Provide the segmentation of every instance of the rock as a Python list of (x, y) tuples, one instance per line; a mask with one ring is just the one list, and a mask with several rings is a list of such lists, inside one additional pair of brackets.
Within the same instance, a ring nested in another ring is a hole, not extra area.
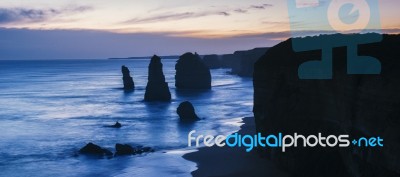
[(136, 150), (131, 146), (127, 144), (121, 144), (117, 143), (115, 146), (116, 151), (115, 154), (116, 156), (127, 155), (132, 155), (136, 153)]
[(145, 101), (170, 101), (171, 99), (171, 94), (169, 90), (168, 84), (169, 83), (165, 82), (165, 77), (163, 73), (163, 66), (161, 62), (161, 58), (155, 55), (151, 58), (151, 60), (149, 65), (148, 74), (148, 81), (144, 98)]
[(196, 115), (195, 110), (193, 106), (189, 101), (181, 102), (177, 109), (177, 113), (179, 116), (181, 121), (194, 121), (199, 120), (199, 117)]
[(121, 68), (121, 71), (123, 75), (123, 78), (124, 90), (133, 90), (135, 86), (134, 87), (134, 83), (132, 77), (130, 75), (130, 71), (124, 64)]
[(116, 151), (115, 155), (117, 156), (130, 155), (140, 154), (150, 152), (154, 152), (154, 150), (153, 149), (149, 147), (145, 147), (139, 146), (135, 148), (127, 144), (118, 144), (118, 143), (115, 145)]
[(181, 56), (180, 57), (175, 67), (176, 71), (175, 80), (175, 84), (176, 88), (181, 89), (211, 89), (211, 76), (209, 68), (204, 64), (197, 53), (195, 54), (190, 53), (186, 53)]
[[(400, 62), (399, 58), (400, 54), (400, 35), (383, 35), (383, 42), (358, 45), (358, 55), (363, 56), (373, 56), (381, 61), (382, 71), (380, 75), (356, 75), (347, 73), (347, 52), (352, 49), (343, 47), (333, 48), (333, 79), (319, 80), (299, 79), (298, 69), (301, 64), (307, 61), (321, 59), (321, 50), (293, 53), (292, 43), (293, 39), (287, 40), (269, 49), (254, 65), (253, 83), (254, 87), (254, 105), (253, 109), (257, 131), (265, 135), (283, 132), (291, 135), (295, 132), (306, 135), (321, 133), (325, 135), (335, 135), (348, 134), (350, 138), (378, 136), (384, 139), (384, 148), (356, 148), (352, 147), (344, 148), (290, 148), (284, 153), (278, 148), (263, 149), (264, 153), (268, 154), (279, 167), (299, 176), (400, 176), (400, 150), (400, 114), (399, 110), (400, 102)], [(328, 38), (338, 41), (353, 41), (357, 39), (368, 39), (370, 34), (337, 35), (324, 35), (311, 38)], [(299, 40), (308, 40), (312, 37), (306, 37)]]
[(203, 57), (203, 61), (207, 66), (208, 68), (213, 69), (217, 69), (222, 67), (220, 59), (218, 55), (206, 55)]
[(112, 156), (113, 154), (112, 152), (95, 144), (91, 143), (89, 143), (86, 145), (78, 151), (82, 154), (90, 155), (107, 156)]

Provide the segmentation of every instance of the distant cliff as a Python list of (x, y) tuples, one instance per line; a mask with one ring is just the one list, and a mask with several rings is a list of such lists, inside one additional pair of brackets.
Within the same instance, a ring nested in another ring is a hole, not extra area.
[(255, 49), (240, 51), (236, 51), (232, 54), (218, 55), (206, 55), (203, 57), (203, 61), (210, 69), (223, 68), (231, 68), (231, 74), (233, 74), (246, 77), (251, 77), (253, 74), (253, 66), (256, 61), (269, 49), (267, 48), (253, 48)]
[[(347, 75), (347, 51), (345, 47), (333, 48), (333, 79), (327, 80), (300, 80), (298, 76), (298, 68), (303, 62), (321, 58), (321, 51), (315, 51), (294, 53), (292, 49), (292, 39), (287, 40), (269, 49), (254, 65), (254, 114), (256, 122), (257, 131), (266, 134), (282, 132), (286, 134), (301, 133), (306, 135), (321, 132), (326, 135), (348, 134), (352, 137), (363, 137), (379, 136), (384, 139), (384, 147), (376, 148), (356, 148), (351, 145), (347, 148), (292, 148), (282, 154), (281, 149), (263, 149), (264, 153), (281, 167), (299, 176), (400, 176), (400, 39), (400, 35), (383, 35), (383, 42), (359, 45), (358, 54), (362, 56), (373, 56), (380, 60), (383, 72), (379, 75)], [(346, 36), (349, 40), (360, 35)], [(369, 34), (363, 34), (362, 37)]]

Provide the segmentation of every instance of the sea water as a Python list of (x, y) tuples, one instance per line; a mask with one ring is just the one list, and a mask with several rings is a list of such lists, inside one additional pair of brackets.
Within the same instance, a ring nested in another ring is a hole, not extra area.
[[(227, 74), (228, 69), (221, 69), (211, 70), (212, 78), (212, 89), (208, 91), (197, 91), (177, 90), (174, 85), (176, 59), (162, 60), (164, 74), (168, 83), (172, 97), (172, 101), (168, 103), (143, 101), (147, 81), (149, 60), (145, 59), (136, 60), (32, 60), (0, 61), (0, 176), (172, 176), (190, 176), (190, 172), (196, 169), (196, 164), (185, 160), (180, 156), (187, 152), (187, 134), (192, 130), (205, 134), (227, 134), (238, 129), (239, 118), (252, 115), (252, 107), (253, 91), (251, 78), (244, 78)], [(116, 143), (147, 146), (152, 147), (157, 152), (140, 155), (101, 159), (77, 155), (78, 150), (85, 146), (89, 141), (113, 151)], [(175, 110), (181, 101), (188, 101), (192, 102), (201, 120), (191, 124), (181, 124)], [(123, 91), (122, 75), (120, 70), (122, 65), (129, 67), (136, 87), (132, 93)], [(103, 126), (114, 124), (117, 120), (124, 126), (119, 129), (108, 128)]]

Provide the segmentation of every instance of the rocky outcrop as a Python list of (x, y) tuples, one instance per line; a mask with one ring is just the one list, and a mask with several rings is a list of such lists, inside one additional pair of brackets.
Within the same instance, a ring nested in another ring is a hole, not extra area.
[(113, 153), (110, 151), (97, 145), (92, 143), (88, 143), (88, 144), (84, 146), (84, 147), (79, 150), (79, 153), (87, 155), (105, 156), (113, 156)]
[(117, 128), (121, 128), (122, 126), (121, 122), (120, 124), (119, 121), (115, 121), (117, 122), (113, 125), (107, 125), (104, 127)]
[(170, 101), (171, 99), (171, 94), (169, 90), (168, 84), (169, 83), (165, 82), (165, 77), (163, 73), (163, 66), (161, 62), (161, 58), (155, 55), (151, 58), (151, 60), (149, 65), (148, 74), (148, 81), (144, 98), (145, 101)]
[[(321, 51), (293, 52), (292, 45), (292, 38), (271, 48), (254, 66), (254, 113), (257, 131), (263, 134), (276, 134), (280, 132), (291, 135), (295, 132), (306, 135), (322, 133), (326, 135), (334, 135), (347, 134), (352, 138), (379, 136), (384, 139), (384, 147), (364, 148), (352, 146), (345, 148), (289, 148), (283, 154), (279, 148), (262, 148), (265, 154), (271, 157), (273, 161), (281, 167), (298, 176), (400, 176), (400, 170), (400, 130), (400, 62), (399, 58), (400, 54), (400, 35), (383, 35), (383, 42), (359, 45), (358, 54), (362, 56), (372, 56), (380, 60), (383, 72), (379, 75), (351, 75), (347, 73), (347, 49), (343, 47), (333, 48), (333, 79), (325, 80), (300, 80), (298, 74), (299, 65), (307, 61), (321, 59)], [(322, 36), (337, 40), (343, 38), (350, 41), (356, 38), (363, 38), (370, 34), (344, 36)]]
[(193, 106), (189, 101), (181, 102), (177, 109), (177, 113), (179, 116), (181, 121), (186, 122), (194, 121), (199, 120), (199, 117), (196, 115), (195, 110)]
[(206, 65), (208, 68), (213, 69), (221, 68), (222, 67), (221, 63), (220, 58), (219, 56), (214, 54), (215, 55), (206, 55), (203, 57), (203, 61)]
[(209, 68), (202, 62), (198, 54), (186, 53), (181, 56), (180, 57), (175, 67), (176, 71), (175, 80), (175, 84), (176, 88), (181, 89), (211, 89), (211, 76)]
[(118, 142), (115, 146), (116, 151), (115, 156), (133, 155), (140, 154), (148, 152), (154, 152), (154, 150), (152, 148), (148, 147), (140, 147), (142, 146), (134, 147), (130, 146), (132, 145), (124, 144), (118, 144)]
[(123, 78), (124, 90), (133, 90), (135, 88), (133, 80), (131, 76), (130, 75), (130, 71), (124, 64), (121, 68), (121, 71), (123, 75)]

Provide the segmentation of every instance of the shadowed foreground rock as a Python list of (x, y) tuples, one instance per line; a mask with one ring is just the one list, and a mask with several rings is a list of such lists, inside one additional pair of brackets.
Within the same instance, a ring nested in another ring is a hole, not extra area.
[[(355, 75), (347, 74), (347, 52), (348, 48), (340, 47), (333, 49), (333, 79), (323, 80), (301, 80), (298, 76), (299, 65), (310, 60), (321, 60), (321, 50), (293, 53), (292, 44), (292, 39), (287, 40), (271, 48), (254, 66), (254, 113), (257, 131), (265, 135), (274, 134), (281, 132), (292, 135), (296, 132), (305, 136), (316, 135), (320, 132), (325, 136), (334, 135), (348, 134), (350, 142), (354, 138), (367, 137), (375, 137), (379, 136), (384, 139), (384, 147), (367, 147), (361, 148), (353, 145), (343, 148), (301, 147), (289, 148), (283, 153), (280, 148), (260, 148), (266, 155), (271, 157), (272, 161), (282, 168), (297, 176), (303, 176), (314, 177), (319, 176), (332, 177), (336, 176), (347, 177), (361, 176), (366, 177), (389, 177), (400, 176), (400, 59), (400, 35), (383, 35), (383, 42), (368, 44), (358, 45), (358, 55), (363, 56), (372, 56), (380, 60), (382, 67), (381, 75)], [(325, 35), (312, 38), (321, 38), (351, 41), (377, 34), (349, 35)], [(311, 38), (302, 38), (302, 40)]]
[(124, 90), (133, 90), (135, 88), (133, 80), (131, 76), (130, 75), (130, 71), (124, 64), (121, 68), (121, 71), (123, 75), (123, 78)]
[(148, 147), (140, 147), (142, 146), (134, 147), (130, 146), (132, 145), (125, 144), (121, 144), (117, 143), (115, 146), (116, 151), (115, 156), (131, 155), (140, 154), (148, 152), (154, 152), (154, 150), (152, 148)]
[(97, 145), (92, 143), (88, 143), (88, 144), (84, 146), (84, 147), (79, 150), (79, 153), (87, 155), (91, 155), (104, 156), (113, 156), (113, 153), (110, 151)]
[(199, 117), (196, 115), (195, 110), (193, 106), (189, 101), (181, 102), (177, 109), (177, 113), (179, 116), (181, 121), (186, 121), (184, 122), (190, 121), (194, 121), (199, 120)]
[(151, 60), (149, 65), (148, 74), (148, 81), (144, 98), (145, 101), (169, 101), (171, 100), (171, 96), (167, 82), (165, 82), (165, 77), (162, 70), (163, 66), (161, 62), (161, 58), (155, 55), (151, 58)]
[(181, 56), (180, 57), (175, 67), (176, 70), (175, 83), (176, 88), (181, 89), (211, 89), (211, 76), (209, 68), (203, 63), (198, 54), (186, 53)]

